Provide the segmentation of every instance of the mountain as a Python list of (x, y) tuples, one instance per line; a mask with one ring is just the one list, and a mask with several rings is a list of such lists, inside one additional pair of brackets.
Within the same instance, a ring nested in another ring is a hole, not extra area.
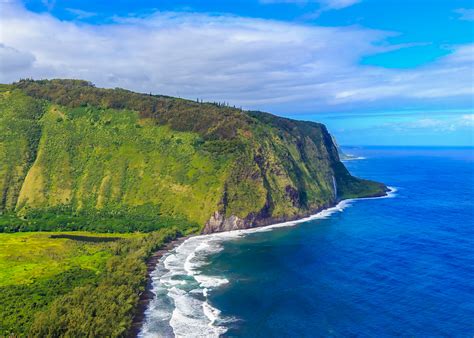
[(332, 205), (341, 199), (384, 195), (388, 189), (383, 184), (353, 177), (341, 162), (334, 141), (323, 124), (291, 120), (266, 113), (245, 111), (217, 103), (202, 103), (171, 97), (136, 93), (122, 89), (101, 89), (83, 80), (22, 80), (12, 85), (0, 85), (0, 212), (11, 221), (2, 224), (17, 224), (18, 229), (42, 228), (34, 220), (49, 215), (48, 224), (64, 229), (78, 229), (80, 220), (89, 219), (109, 230), (143, 230), (183, 221), (194, 224), (204, 233), (259, 226), (305, 216)]

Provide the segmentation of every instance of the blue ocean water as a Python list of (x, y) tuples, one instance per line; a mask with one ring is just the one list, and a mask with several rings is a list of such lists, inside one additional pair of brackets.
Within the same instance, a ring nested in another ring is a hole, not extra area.
[[(398, 188), (394, 198), (362, 200), (355, 201), (341, 211), (327, 217), (269, 231), (193, 240), (168, 257), (168, 262), (158, 269), (154, 288), (162, 291), (147, 313), (147, 327), (142, 335), (200, 334), (242, 337), (399, 336), (441, 336), (472, 337), (474, 333), (474, 148), (397, 148), (379, 147), (375, 148), (353, 148), (346, 151), (367, 159), (346, 162), (346, 166), (356, 176), (377, 180)], [(159, 308), (163, 311), (163, 304), (168, 304), (167, 313), (154, 316)]]

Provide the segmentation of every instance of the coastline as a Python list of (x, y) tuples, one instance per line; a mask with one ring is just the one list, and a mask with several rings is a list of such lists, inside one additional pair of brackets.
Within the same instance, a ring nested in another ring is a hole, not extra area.
[(139, 304), (136, 310), (131, 329), (128, 336), (131, 337), (137, 337), (145, 323), (146, 317), (146, 311), (155, 295), (152, 290), (153, 288), (151, 274), (156, 268), (160, 260), (164, 255), (177, 248), (183, 245), (192, 238), (226, 238), (239, 237), (249, 233), (269, 231), (275, 228), (294, 226), (298, 224), (310, 221), (314, 219), (325, 218), (336, 212), (340, 212), (353, 202), (359, 200), (363, 200), (389, 198), (393, 197), (397, 189), (393, 187), (387, 187), (388, 189), (384, 195), (378, 196), (349, 199), (342, 200), (332, 206), (328, 206), (308, 215), (299, 217), (295, 219), (280, 220), (279, 222), (273, 219), (272, 223), (264, 225), (257, 225), (253, 227), (208, 234), (203, 233), (196, 235), (181, 237), (170, 242), (151, 256), (147, 262), (147, 282), (145, 290), (140, 296)]
[[(306, 220), (311, 220), (311, 218), (327, 210), (335, 208), (341, 204), (356, 200), (383, 198), (389, 197), (396, 189), (393, 187), (385, 186), (384, 190), (364, 197), (348, 198), (346, 199), (333, 201), (316, 208), (309, 209), (291, 216), (267, 217), (256, 215), (249, 219), (240, 219), (232, 215), (230, 218), (221, 220), (220, 224), (210, 226), (210, 221), (207, 222), (200, 235), (210, 235), (220, 233), (226, 233), (243, 230), (249, 230), (259, 228), (264, 228), (278, 224), (299, 221), (303, 219)], [(229, 224), (225, 225), (227, 220), (234, 220)], [(219, 217), (219, 213), (215, 213), (218, 217)]]
[(150, 256), (146, 262), (147, 270), (147, 279), (144, 291), (140, 294), (138, 304), (134, 312), (134, 315), (132, 320), (132, 324), (126, 337), (132, 338), (137, 337), (141, 329), (145, 322), (146, 317), (145, 313), (148, 307), (150, 302), (154, 297), (155, 295), (152, 291), (152, 282), (151, 273), (155, 270), (157, 265), (159, 261), (165, 254), (179, 246), (191, 236), (184, 236), (175, 239), (167, 243), (161, 248)]
[(199, 236), (223, 236), (235, 234), (242, 235), (248, 233), (269, 231), (276, 228), (292, 226), (320, 218), (325, 218), (336, 212), (341, 211), (353, 202), (360, 200), (367, 200), (391, 198), (395, 196), (397, 188), (391, 186), (387, 186), (388, 189), (385, 193), (385, 195), (378, 195), (365, 197), (345, 199), (338, 202), (336, 204), (321, 208), (309, 214), (294, 218), (284, 219), (264, 225), (259, 225), (254, 227), (214, 233), (212, 234), (204, 234)]

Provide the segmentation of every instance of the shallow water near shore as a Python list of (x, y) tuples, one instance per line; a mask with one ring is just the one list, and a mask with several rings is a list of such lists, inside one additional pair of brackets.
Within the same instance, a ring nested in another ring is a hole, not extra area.
[(346, 166), (356, 176), (378, 180), (397, 188), (394, 198), (368, 199), (345, 202), (308, 220), (259, 229), (190, 238), (180, 246), (163, 257), (153, 274), (153, 291), (157, 295), (148, 308), (141, 336), (279, 336), (345, 336), (352, 335), (375, 336), (406, 335), (423, 336), (472, 336), (474, 332), (474, 203), (474, 152), (472, 148), (379, 148), (349, 148), (346, 152), (365, 158), (347, 162)]

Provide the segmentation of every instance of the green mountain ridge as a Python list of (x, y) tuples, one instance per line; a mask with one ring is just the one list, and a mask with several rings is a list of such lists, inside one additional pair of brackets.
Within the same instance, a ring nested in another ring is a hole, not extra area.
[(0, 212), (14, 221), (0, 223), (1, 231), (35, 230), (35, 218), (50, 214), (65, 216), (54, 222), (64, 229), (76, 230), (81, 219), (92, 219), (104, 224), (102, 230), (118, 230), (110, 222), (116, 220), (128, 230), (151, 230), (174, 223), (187, 222), (203, 233), (207, 233), (259, 226), (306, 216), (348, 198), (382, 196), (388, 190), (384, 184), (353, 177), (341, 162), (334, 141), (323, 124), (292, 120), (260, 112), (250, 112), (213, 103), (202, 103), (171, 97), (136, 93), (122, 89), (100, 89), (83, 80), (23, 80), (13, 84), (0, 86)]

